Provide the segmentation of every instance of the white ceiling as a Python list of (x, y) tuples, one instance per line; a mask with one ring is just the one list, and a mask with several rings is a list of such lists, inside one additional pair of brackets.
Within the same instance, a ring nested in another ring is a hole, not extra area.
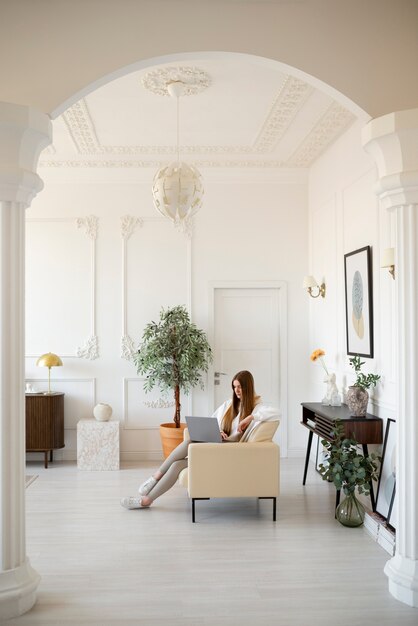
[(199, 60), (195, 63), (174, 63), (135, 72), (117, 79), (93, 92), (72, 106), (61, 116), (54, 121), (54, 142), (41, 154), (40, 167), (156, 167), (174, 159), (176, 152), (176, 126), (177, 112), (175, 99), (155, 94), (143, 86), (143, 79), (151, 71), (157, 74), (170, 67), (197, 68), (210, 76), (210, 85), (198, 94), (180, 98), (180, 151), (182, 160), (204, 167), (248, 167), (301, 168), (308, 167), (355, 119), (353, 114), (326, 94), (293, 76), (284, 74), (268, 64), (253, 62), (247, 58)]

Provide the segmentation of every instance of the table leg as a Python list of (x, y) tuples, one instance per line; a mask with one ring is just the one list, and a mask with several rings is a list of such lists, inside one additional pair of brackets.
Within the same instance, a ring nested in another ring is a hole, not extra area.
[(44, 466), (47, 470), (48, 466), (48, 451), (45, 451), (44, 454)]
[(336, 517), (336, 510), (340, 502), (340, 496), (341, 492), (338, 488), (336, 491), (335, 514), (335, 519)]
[(313, 435), (313, 431), (310, 430), (309, 433), (307, 448), (305, 463), (303, 479), (303, 485), (305, 485), (310, 455), (312, 442)]

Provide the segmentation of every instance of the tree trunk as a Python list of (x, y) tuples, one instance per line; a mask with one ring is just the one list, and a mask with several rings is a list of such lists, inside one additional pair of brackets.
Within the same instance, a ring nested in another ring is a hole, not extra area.
[(175, 400), (175, 413), (174, 417), (175, 427), (178, 428), (180, 427), (180, 413), (181, 409), (180, 398), (180, 389), (179, 385), (176, 385), (174, 394)]

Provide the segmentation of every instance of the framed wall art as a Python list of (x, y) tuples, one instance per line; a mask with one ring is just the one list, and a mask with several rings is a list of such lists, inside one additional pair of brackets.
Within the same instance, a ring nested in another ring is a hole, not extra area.
[(346, 317), (347, 354), (373, 358), (373, 313), (372, 290), (372, 272), (371, 247), (367, 246), (344, 255), (345, 285)]
[(388, 524), (396, 529), (397, 522), (396, 513), (396, 454), (397, 432), (397, 425), (395, 420), (389, 418), (386, 424), (384, 441), (378, 488), (376, 499), (376, 512), (386, 519)]

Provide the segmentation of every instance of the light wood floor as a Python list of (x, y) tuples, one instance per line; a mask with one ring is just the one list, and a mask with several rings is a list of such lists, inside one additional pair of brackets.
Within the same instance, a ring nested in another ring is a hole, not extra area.
[(388, 592), (383, 567), (389, 556), (363, 529), (346, 529), (333, 518), (334, 488), (323, 481), (311, 466), (305, 489), (301, 484), (303, 459), (282, 460), (282, 494), (279, 499), (278, 522), (272, 522), (270, 501), (242, 500), (213, 500), (197, 502), (197, 524), (191, 524), (191, 505), (184, 490), (176, 486), (149, 510), (127, 511), (118, 505), (121, 496), (135, 493), (137, 486), (156, 465), (149, 463), (125, 464), (119, 472), (78, 472), (75, 463), (54, 463), (46, 470), (37, 462), (28, 463), (27, 473), (40, 475), (27, 489), (27, 551), (32, 564), (42, 577), (36, 606), (23, 617), (7, 621), (6, 625), (45, 626), (71, 625), (222, 626), (363, 626), (373, 624), (392, 626), (418, 625), (418, 611), (396, 601)]

